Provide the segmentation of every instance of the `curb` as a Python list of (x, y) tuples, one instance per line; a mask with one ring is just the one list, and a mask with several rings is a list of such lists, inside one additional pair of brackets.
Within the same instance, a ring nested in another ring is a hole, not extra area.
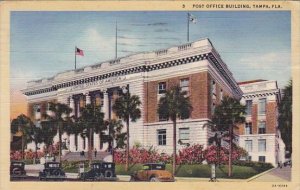
[(272, 168), (266, 171), (256, 175), (252, 177), (247, 179), (246, 181), (249, 182), (267, 173), (277, 168), (275, 167), (273, 168)]

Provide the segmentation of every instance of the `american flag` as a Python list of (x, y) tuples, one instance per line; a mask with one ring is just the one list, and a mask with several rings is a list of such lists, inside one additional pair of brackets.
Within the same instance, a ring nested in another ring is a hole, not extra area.
[(189, 13), (189, 21), (195, 24), (196, 24), (197, 20), (197, 18), (193, 15)]
[(84, 56), (83, 50), (80, 49), (76, 47), (76, 53), (75, 51), (76, 55)]

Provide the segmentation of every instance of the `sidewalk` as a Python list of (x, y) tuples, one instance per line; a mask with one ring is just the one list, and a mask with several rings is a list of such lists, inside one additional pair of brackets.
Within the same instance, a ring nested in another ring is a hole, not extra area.
[(274, 168), (272, 169), (257, 175), (249, 179), (248, 178), (248, 182), (287, 182), (291, 180), (291, 169), (288, 165), (287, 167), (278, 168)]

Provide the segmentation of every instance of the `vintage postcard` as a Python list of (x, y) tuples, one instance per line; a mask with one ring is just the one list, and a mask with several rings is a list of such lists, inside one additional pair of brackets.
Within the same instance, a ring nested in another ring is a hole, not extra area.
[(300, 189), (299, 160), (299, 105), (299, 41), (300, 3), (291, 1), (257, 1), (162, 1), (64, 1), (46, 2), (9, 1), (0, 3), (1, 35), (0, 43), (1, 55), (1, 132), (0, 189), (97, 189), (101, 188), (110, 189), (154, 188), (161, 189), (200, 189), (235, 188)]

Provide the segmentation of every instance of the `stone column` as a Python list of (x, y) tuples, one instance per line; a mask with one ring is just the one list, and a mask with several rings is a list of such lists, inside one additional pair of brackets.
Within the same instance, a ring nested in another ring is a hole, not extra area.
[(77, 136), (78, 140), (78, 151), (83, 151), (84, 149), (83, 150), (84, 144), (83, 146), (84, 141), (83, 143), (83, 138), (79, 135)]
[(94, 134), (94, 149), (95, 147), (98, 152), (100, 149), (100, 139), (99, 134), (95, 133)]
[(86, 105), (91, 104), (91, 98), (89, 94), (90, 93), (86, 93)]
[(74, 116), (75, 114), (75, 104), (74, 100), (72, 96), (70, 96), (70, 102), (69, 106), (72, 110), (72, 113), (71, 111), (70, 116)]
[[(69, 149), (71, 152), (75, 152), (76, 150), (75, 138), (76, 138), (74, 134), (72, 134), (69, 136), (69, 140), (70, 144), (69, 145)], [(74, 100), (72, 96), (70, 96), (70, 101), (69, 106), (72, 110), (71, 114), (70, 112), (70, 117), (74, 116), (75, 114), (75, 105)]]
[(79, 97), (78, 102), (76, 102), (77, 104), (77, 116), (80, 117), (80, 105), (81, 97), (80, 99)]
[(109, 118), (109, 100), (107, 91), (104, 91), (103, 94), (103, 106), (104, 120), (108, 120)]
[(88, 151), (89, 150), (88, 143), (89, 140), (86, 136), (85, 139), (85, 151)]

